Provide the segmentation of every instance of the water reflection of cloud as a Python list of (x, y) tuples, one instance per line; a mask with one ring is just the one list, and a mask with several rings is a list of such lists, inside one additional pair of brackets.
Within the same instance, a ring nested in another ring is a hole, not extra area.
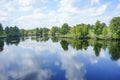
[(26, 43), (23, 43), (19, 44), (19, 46), (26, 49), (26, 48), (31, 50), (35, 50), (36, 52), (40, 52), (48, 50), (49, 51), (51, 52), (49, 53), (57, 53), (60, 48), (61, 48), (62, 51), (61, 45), (59, 44), (57, 44), (57, 45), (50, 40), (46, 42), (42, 42), (36, 43), (38, 42), (34, 41), (31, 43), (30, 41)]
[[(61, 54), (61, 55), (62, 69), (65, 70), (66, 74), (65, 72), (66, 76), (65, 76), (67, 80), (85, 80), (85, 75), (86, 71), (83, 63), (79, 61), (78, 61), (74, 58), (77, 57), (73, 55), (73, 53), (68, 52), (70, 53), (66, 55), (65, 53)], [(69, 55), (69, 56), (68, 57), (68, 55)]]
[[(41, 42), (37, 43), (36, 41), (32, 41), (32, 42), (28, 40), (27, 42), (21, 42), (17, 47), (13, 46), (5, 47), (6, 50), (3, 51), (4, 54), (0, 54), (0, 74), (0, 80), (8, 80), (8, 78), (19, 79), (17, 80), (23, 79), (21, 80), (29, 79), (28, 77), (32, 75), (35, 75), (32, 77), (38, 78), (38, 80), (45, 80), (50, 78), (53, 73), (50, 69), (43, 69), (40, 67), (44, 64), (46, 64), (50, 62), (45, 59), (43, 61), (42, 57), (43, 53), (45, 56), (45, 53), (50, 55), (52, 54), (55, 55), (56, 53), (60, 60), (60, 62), (56, 60), (54, 64), (57, 66), (61, 66), (62, 70), (65, 70), (65, 75), (66, 79), (71, 80), (84, 80), (85, 78), (86, 70), (85, 65), (82, 61), (81, 59), (77, 59), (77, 57), (81, 58), (85, 58), (83, 59), (89, 62), (87, 63), (93, 64), (97, 64), (100, 58), (106, 58), (106, 55), (104, 50), (101, 50), (100, 55), (101, 56), (97, 57), (96, 56), (93, 50), (93, 47), (89, 46), (87, 49), (87, 50), (78, 51), (69, 46), (69, 50), (68, 51), (64, 51), (61, 46), (60, 43), (52, 43), (50, 40), (44, 43), (45, 42)], [(50, 57), (46, 55), (48, 59)], [(7, 69), (8, 71), (8, 72), (6, 71)], [(40, 59), (41, 57), (41, 61)], [(15, 67), (16, 66), (18, 67)]]
[[(66, 71), (66, 78), (69, 80), (85, 80), (85, 75), (87, 71), (86, 70), (84, 62), (82, 62), (82, 58), (84, 58), (84, 60), (91, 64), (97, 64), (100, 58), (102, 58), (106, 59), (106, 56), (108, 56), (104, 53), (107, 53), (103, 50), (101, 50), (99, 58), (98, 56), (97, 58), (94, 52), (93, 47), (90, 46), (86, 49), (88, 50), (77, 51), (74, 49), (70, 47), (69, 46), (69, 50), (66, 52), (62, 51), (64, 52), (60, 52), (61, 61), (62, 65), (62, 69)], [(77, 59), (78, 57), (79, 55), (79, 59)]]
[(117, 62), (117, 63), (120, 68), (120, 58)]
[[(14, 79), (21, 80), (30, 80), (29, 77), (32, 76), (33, 76), (33, 80), (46, 80), (49, 79), (52, 74), (52, 72), (48, 69), (41, 69), (40, 67), (42, 64), (42, 62), (40, 63), (41, 62), (36, 60), (36, 55), (34, 54), (35, 52), (33, 53), (26, 48), (25, 50), (25, 48), (23, 49), (20, 47), (14, 48), (16, 47), (12, 46), (8, 48), (10, 49), (8, 50), (4, 50), (4, 54), (1, 54), (0, 57), (0, 80), (10, 80), (8, 79), (16, 80)], [(20, 51), (15, 51), (15, 50), (19, 49), (17, 50), (21, 49), (21, 53)], [(35, 79), (34, 78), (35, 76)]]

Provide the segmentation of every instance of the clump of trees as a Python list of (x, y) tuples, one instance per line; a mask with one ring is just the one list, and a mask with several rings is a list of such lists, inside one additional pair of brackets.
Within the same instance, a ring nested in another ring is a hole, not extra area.
[(65, 22), (62, 26), (62, 28), (60, 30), (61, 34), (65, 35), (66, 34), (69, 32), (70, 28), (68, 24), (66, 23)]
[(83, 24), (79, 24), (75, 26), (70, 29), (70, 33), (73, 37), (74, 35), (74, 38), (84, 38), (88, 36), (88, 30), (89, 26), (88, 28), (89, 25)]
[(60, 28), (56, 26), (53, 26), (50, 31), (50, 33), (53, 37), (54, 36), (60, 33)]
[(111, 37), (112, 38), (120, 38), (120, 17), (114, 17), (110, 22), (109, 29), (110, 27)]
[(1, 36), (1, 35), (5, 34), (6, 35), (9, 37), (10, 36), (18, 36), (20, 35), (25, 36), (30, 35), (43, 36), (50, 35), (58, 37), (69, 37), (77, 39), (91, 38), (100, 39), (120, 39), (120, 17), (115, 17), (109, 22), (111, 23), (107, 26), (105, 23), (101, 23), (101, 22), (97, 20), (95, 24), (94, 25), (86, 24), (78, 24), (74, 26), (70, 26), (66, 23), (64, 23), (61, 27), (53, 26), (51, 29), (47, 28), (43, 27), (45, 28), (38, 28), (30, 30), (21, 29), (21, 31), (17, 26), (13, 27), (6, 27), (5, 30), (3, 28), (1, 23), (0, 26), (0, 38)]
[(49, 29), (47, 28), (39, 28), (41, 29), (38, 28), (37, 27), (35, 32), (36, 36), (45, 36), (49, 34)]
[(0, 37), (15, 37), (16, 35), (16, 37), (21, 35), (20, 30), (17, 26), (13, 27), (8, 27), (8, 26), (4, 28), (6, 29), (3, 29), (3, 27), (1, 23), (0, 24)]
[(17, 26), (13, 27), (6, 27), (5, 30), (4, 30), (8, 38), (9, 37), (16, 37), (21, 35), (20, 30)]
[(28, 36), (29, 32), (29, 30), (22, 29), (20, 30), (21, 36)]

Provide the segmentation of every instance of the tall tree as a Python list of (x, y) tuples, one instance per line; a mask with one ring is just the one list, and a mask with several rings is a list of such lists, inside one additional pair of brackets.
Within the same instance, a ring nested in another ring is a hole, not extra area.
[(36, 28), (36, 36), (39, 36), (40, 32), (39, 34), (39, 28)]
[(107, 27), (104, 27), (102, 31), (102, 33), (104, 37), (105, 38), (106, 38), (108, 31), (107, 32)]
[(114, 38), (120, 38), (120, 17), (114, 17), (110, 22), (110, 23), (109, 27), (112, 35), (110, 35)]
[(70, 28), (68, 24), (66, 23), (65, 22), (62, 26), (61, 30), (61, 34), (65, 35), (66, 34), (68, 33)]
[(8, 34), (6, 35), (10, 37), (11, 36), (20, 36), (21, 34), (20, 33), (20, 29), (16, 26), (14, 27), (9, 27), (11, 28), (7, 27), (5, 29), (5, 33)]
[(47, 28), (43, 28), (43, 30), (42, 34), (44, 35), (48, 35), (49, 29)]
[(10, 30), (8, 26), (6, 27), (5, 28), (5, 32), (7, 35), (8, 36), (10, 32), (9, 30)]
[(97, 21), (93, 27), (94, 33), (96, 36), (96, 37), (100, 35), (101, 33), (101, 26), (100, 21)]
[(50, 31), (51, 34), (54, 35), (55, 35), (55, 34), (60, 32), (60, 28), (56, 26), (53, 26)]
[(43, 28), (40, 28), (39, 31), (40, 32), (40, 36), (44, 35), (43, 34)]
[(3, 33), (3, 27), (1, 23), (0, 24), (0, 35), (4, 34)]
[(18, 27), (16, 25), (14, 28), (13, 26), (14, 34), (14, 35), (19, 36), (20, 35), (20, 31)]

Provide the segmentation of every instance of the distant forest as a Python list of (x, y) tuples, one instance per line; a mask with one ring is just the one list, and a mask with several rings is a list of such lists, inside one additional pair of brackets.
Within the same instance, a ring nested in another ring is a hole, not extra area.
[(47, 28), (43, 27), (45, 28), (36, 28), (31, 30), (19, 29), (17, 26), (13, 27), (8, 27), (8, 26), (3, 29), (3, 27), (1, 23), (0, 24), (0, 38), (8, 37), (12, 37), (27, 36), (31, 35), (32, 36), (41, 36), (39, 37), (46, 36), (51, 36), (60, 37), (67, 38), (82, 39), (87, 39), (91, 38), (98, 39), (120, 39), (120, 17), (115, 17), (109, 22), (111, 23), (107, 26), (105, 23), (101, 23), (101, 22), (97, 20), (95, 24), (94, 25), (86, 24), (78, 24), (74, 26), (69, 26), (69, 24), (65, 23), (60, 27), (56, 26), (53, 26), (51, 29)]

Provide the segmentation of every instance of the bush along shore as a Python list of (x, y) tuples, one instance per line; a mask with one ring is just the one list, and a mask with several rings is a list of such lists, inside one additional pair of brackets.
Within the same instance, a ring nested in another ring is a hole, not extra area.
[(80, 23), (82, 24), (77, 24), (74, 26), (70, 26), (66, 23), (65, 23), (60, 27), (56, 26), (52, 26), (52, 28), (51, 29), (43, 27), (44, 28), (37, 28), (29, 30), (22, 29), (18, 29), (20, 28), (16, 26), (12, 27), (8, 27), (8, 26), (4, 29), (1, 23), (0, 24), (0, 38), (11, 37), (27, 36), (40, 36), (38, 37), (47, 36), (51, 36), (65, 38), (80, 39), (91, 39), (89, 38), (96, 39), (104, 40), (107, 39), (111, 39), (120, 40), (120, 17), (115, 17), (110, 21), (109, 25), (107, 25), (103, 22), (101, 22), (97, 20), (95, 24), (91, 25), (90, 24), (86, 24)]

